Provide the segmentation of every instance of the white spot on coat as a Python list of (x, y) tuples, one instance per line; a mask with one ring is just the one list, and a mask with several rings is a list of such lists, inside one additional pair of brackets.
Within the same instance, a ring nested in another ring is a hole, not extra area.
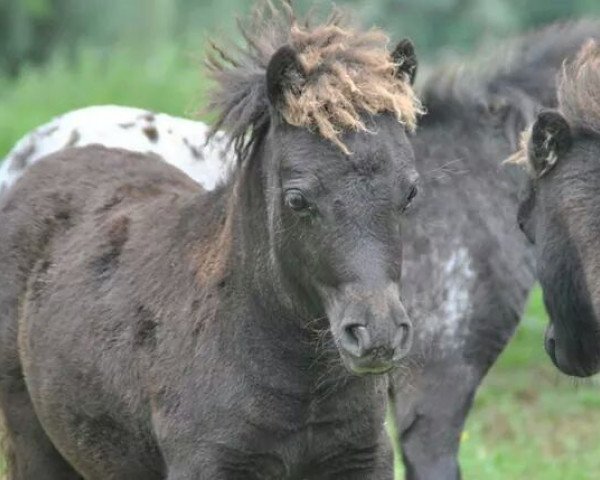
[(470, 294), (475, 274), (471, 266), (471, 262), (468, 249), (464, 247), (460, 247), (451, 254), (444, 266), (444, 272), (446, 275), (446, 300), (443, 305), (444, 314), (442, 319), (446, 332), (450, 336), (456, 336), (458, 327), (471, 310), (471, 305)]

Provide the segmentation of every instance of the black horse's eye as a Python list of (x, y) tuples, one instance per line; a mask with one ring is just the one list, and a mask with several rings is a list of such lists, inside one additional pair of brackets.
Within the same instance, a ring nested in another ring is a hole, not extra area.
[(288, 190), (285, 194), (285, 202), (288, 207), (297, 212), (306, 212), (310, 209), (310, 205), (302, 193), (298, 190)]

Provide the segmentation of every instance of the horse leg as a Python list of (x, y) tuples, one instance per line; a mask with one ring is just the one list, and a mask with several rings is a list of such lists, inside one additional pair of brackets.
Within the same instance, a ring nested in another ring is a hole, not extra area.
[(393, 456), (390, 456), (385, 465), (383, 463), (370, 472), (361, 471), (355, 472), (340, 472), (330, 476), (326, 477), (326, 480), (394, 480), (394, 465)]
[(187, 464), (179, 466), (169, 466), (166, 480), (257, 480), (261, 478), (268, 478), (261, 476), (256, 476), (246, 470), (234, 471), (219, 468), (214, 465), (202, 465)]
[(413, 392), (412, 402), (406, 402), (410, 395), (397, 390), (392, 392), (392, 406), (400, 441), (407, 480), (457, 480), (461, 478), (458, 456), (461, 434), (477, 388), (483, 376), (470, 366), (446, 359), (442, 362), (427, 365), (417, 386), (417, 393)]
[(394, 480), (394, 464), (393, 459), (390, 459), (388, 466), (379, 468), (369, 473), (365, 473), (364, 471), (354, 473), (342, 472), (333, 476), (326, 477), (326, 480)]
[[(393, 452), (387, 435), (370, 469), (366, 469), (364, 464), (365, 458), (362, 454), (356, 457), (348, 456), (344, 456), (339, 464), (343, 468), (337, 469), (332, 473), (317, 476), (314, 480), (394, 480), (394, 463)], [(331, 469), (331, 464), (327, 466)]]
[(0, 405), (4, 418), (4, 447), (7, 463), (7, 480), (82, 480), (81, 476), (68, 464), (54, 446), (44, 431), (37, 417), (23, 379), (5, 377), (0, 382)]

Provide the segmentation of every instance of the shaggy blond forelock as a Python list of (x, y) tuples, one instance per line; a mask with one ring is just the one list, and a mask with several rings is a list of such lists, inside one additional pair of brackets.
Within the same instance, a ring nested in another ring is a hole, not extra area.
[(288, 91), (285, 96), (285, 104), (281, 110), (285, 120), (292, 125), (317, 129), (321, 136), (332, 141), (348, 154), (347, 148), (339, 138), (344, 131), (368, 131), (360, 116), (365, 113), (372, 115), (389, 111), (410, 130), (414, 130), (417, 122), (417, 115), (422, 112), (421, 105), (406, 79), (397, 75), (397, 69), (387, 49), (388, 39), (379, 29), (364, 32), (348, 29), (343, 29), (336, 25), (325, 25), (311, 30), (303, 29), (295, 21), (290, 28), (290, 43), (296, 50), (308, 81), (297, 91)]
[(418, 115), (424, 111), (407, 78), (398, 74), (398, 68), (388, 50), (388, 38), (382, 31), (375, 29), (363, 31), (351, 26), (345, 16), (336, 9), (324, 24), (312, 28), (310, 18), (299, 20), (295, 15), (289, 1), (281, 1), (276, 8), (270, 1), (264, 1), (254, 11), (251, 22), (239, 25), (247, 45), (238, 51), (242, 56), (239, 60), (225, 53), (225, 49), (213, 46), (213, 53), (209, 54), (208, 65), (214, 77), (221, 86), (213, 93), (211, 106), (221, 112), (216, 126), (232, 127), (234, 137), (241, 139), (245, 131), (240, 119), (244, 119), (251, 124), (244, 126), (254, 128), (263, 123), (268, 109), (264, 100), (257, 98), (256, 78), (260, 75), (264, 84), (264, 74), (272, 56), (281, 46), (288, 45), (295, 50), (303, 70), (300, 83), (287, 90), (279, 107), (281, 115), (288, 124), (313, 130), (335, 144), (346, 154), (351, 153), (339, 137), (346, 131), (368, 131), (361, 116), (390, 112), (409, 130), (415, 130)]

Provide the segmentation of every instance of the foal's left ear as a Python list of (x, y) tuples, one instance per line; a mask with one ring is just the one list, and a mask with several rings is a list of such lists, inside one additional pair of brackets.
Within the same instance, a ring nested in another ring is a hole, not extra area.
[(391, 54), (393, 61), (397, 66), (397, 75), (403, 77), (408, 83), (413, 84), (417, 73), (418, 63), (413, 43), (408, 39), (402, 39), (397, 45)]
[(529, 151), (529, 160), (538, 178), (542, 177), (552, 169), (557, 162), (559, 157), (567, 152), (572, 144), (572, 136), (570, 127), (564, 117), (558, 112), (554, 110), (548, 110), (540, 112), (532, 128), (532, 132)]
[(277, 109), (281, 107), (285, 99), (285, 93), (289, 91), (296, 92), (301, 88), (305, 81), (306, 75), (297, 53), (291, 46), (283, 46), (272, 57), (267, 68), (266, 77), (267, 94), (272, 106)]

